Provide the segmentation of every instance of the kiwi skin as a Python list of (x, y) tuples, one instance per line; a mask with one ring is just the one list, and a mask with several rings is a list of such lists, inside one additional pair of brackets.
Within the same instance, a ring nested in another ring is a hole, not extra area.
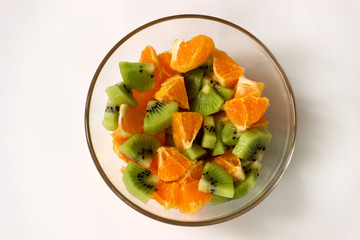
[(155, 135), (156, 134), (163, 129), (167, 128), (171, 126), (172, 117), (173, 113), (178, 111), (178, 104), (174, 102), (168, 102), (168, 103), (156, 101), (157, 100), (150, 100), (147, 106), (144, 122), (144, 132), (146, 133)]
[(144, 168), (140, 166), (135, 163), (130, 161), (127, 166), (123, 175), (123, 182), (129, 193), (141, 201), (146, 204), (150, 199), (153, 191), (154, 191), (159, 180), (159, 177), (151, 172), (151, 171)]

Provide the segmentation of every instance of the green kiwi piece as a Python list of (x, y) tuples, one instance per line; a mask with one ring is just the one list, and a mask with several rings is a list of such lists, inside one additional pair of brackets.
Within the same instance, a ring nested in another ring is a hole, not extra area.
[(132, 90), (128, 88), (125, 84), (125, 83), (122, 82), (115, 85), (107, 87), (105, 90), (108, 96), (111, 101), (112, 102), (120, 106), (122, 104), (127, 104), (132, 107), (134, 107), (138, 106), (138, 102), (136, 100), (133, 96)]
[(216, 143), (214, 148), (212, 151), (212, 156), (215, 156), (223, 154), (229, 149), (228, 146), (223, 143), (221, 135), (222, 130), (224, 126), (223, 122), (217, 120), (215, 128), (216, 132)]
[(243, 132), (233, 150), (232, 153), (241, 159), (242, 162), (253, 161), (257, 161), (261, 162), (264, 155), (264, 152), (269, 143), (271, 139), (271, 134), (268, 130), (264, 129), (257, 129), (255, 128), (250, 130)]
[(119, 147), (119, 151), (121, 152), (142, 166), (146, 168), (150, 166), (152, 160), (155, 155), (157, 150), (160, 146), (160, 143), (158, 139), (154, 136), (143, 134), (135, 134), (132, 136), (126, 141), (121, 145)]
[(120, 62), (119, 65), (121, 74), (124, 82), (125, 82), (126, 86), (139, 92), (143, 92), (145, 91), (152, 90), (154, 87), (154, 72), (155, 68), (153, 64), (152, 63), (132, 62)]
[(247, 182), (243, 181), (245, 182), (238, 182), (234, 183), (234, 195), (232, 198), (228, 198), (220, 196), (215, 196), (211, 199), (211, 203), (215, 205), (226, 202), (232, 200), (241, 198), (245, 196), (248, 192), (248, 187)]
[(119, 105), (112, 103), (109, 99), (106, 105), (104, 116), (102, 123), (102, 124), (108, 131), (112, 131), (116, 130), (118, 126), (119, 110)]
[(201, 159), (207, 155), (207, 151), (202, 148), (197, 144), (195, 144), (190, 148), (185, 150), (183, 153), (189, 160), (194, 161), (192, 160), (197, 160)]
[(216, 142), (215, 123), (214, 117), (212, 116), (206, 116), (204, 117), (203, 126), (203, 134), (202, 138), (201, 145), (203, 148), (214, 149)]
[(123, 175), (122, 179), (125, 186), (129, 193), (141, 201), (146, 204), (149, 200), (159, 181), (159, 177), (150, 171), (140, 166), (135, 163), (130, 161), (127, 166)]
[(234, 90), (226, 87), (222, 86), (219, 84), (214, 80), (210, 77), (208, 76), (204, 76), (203, 81), (203, 85), (206, 84), (210, 84), (214, 89), (217, 93), (219, 95), (226, 101), (232, 98), (234, 94)]
[(150, 102), (149, 100), (147, 107), (144, 122), (144, 132), (147, 133), (155, 135), (156, 134), (163, 129), (170, 127), (173, 113), (178, 111), (178, 104), (174, 102), (170, 102), (166, 103), (161, 101), (151, 100)]
[(213, 57), (211, 56), (207, 61), (207, 62), (200, 66), (201, 69), (202, 67), (205, 71), (205, 75), (208, 76), (212, 76), (213, 74)]
[(203, 116), (207, 116), (215, 113), (219, 111), (223, 105), (224, 101), (222, 97), (218, 95), (211, 85), (207, 82), (202, 88), (199, 93), (191, 104), (191, 110), (199, 113)]
[(258, 174), (256, 170), (249, 170), (251, 171), (246, 174), (246, 177), (243, 183), (245, 183), (247, 185), (248, 189), (251, 189), (255, 187), (257, 179)]
[(188, 98), (188, 101), (191, 102), (193, 101), (199, 92), (201, 88), (202, 83), (202, 79), (204, 75), (204, 69), (200, 67), (197, 68), (192, 70), (185, 73), (184, 76), (184, 80), (187, 94)]
[(222, 140), (226, 145), (231, 147), (236, 145), (240, 136), (241, 136), (242, 132), (238, 131), (233, 124), (229, 121), (228, 120), (225, 124), (223, 130), (222, 128), (221, 136)]
[(234, 194), (234, 187), (232, 177), (223, 169), (218, 165), (214, 163), (208, 162), (207, 162), (204, 167), (202, 174), (202, 176), (199, 182), (198, 189), (200, 191), (208, 193), (212, 193), (212, 194), (229, 198), (232, 198)]

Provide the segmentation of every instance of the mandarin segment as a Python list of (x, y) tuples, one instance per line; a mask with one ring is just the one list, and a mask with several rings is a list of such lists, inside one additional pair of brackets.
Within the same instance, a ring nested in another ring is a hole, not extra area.
[(166, 51), (164, 52), (159, 54), (158, 57), (159, 62), (162, 70), (163, 74), (167, 78), (175, 75), (179, 73), (178, 72), (171, 68), (170, 64), (172, 55), (171, 51)]
[(223, 154), (214, 158), (213, 163), (217, 164), (222, 168), (229, 174), (232, 176), (234, 182), (241, 181), (245, 180), (245, 175), (239, 158), (233, 154), (232, 153), (232, 149), (229, 150)]
[(143, 126), (145, 114), (142, 112), (136, 109), (131, 107), (126, 104), (122, 104), (120, 107), (120, 112), (118, 128), (112, 133), (113, 138), (115, 136), (126, 138), (128, 138), (137, 133), (139, 133), (143, 130)]
[(198, 113), (194, 112), (175, 112), (173, 115), (172, 120), (173, 138), (175, 145), (179, 150), (180, 152), (184, 152), (187, 149), (191, 147), (194, 140), (202, 125), (203, 119), (202, 115)]
[(192, 162), (190, 167), (183, 176), (181, 176), (177, 183), (181, 184), (195, 180), (200, 180), (201, 176), (202, 176), (203, 166), (203, 161), (201, 160), (197, 161)]
[(213, 52), (215, 46), (213, 41), (210, 37), (203, 35), (199, 35), (194, 37), (190, 40), (186, 42), (180, 39), (176, 40), (173, 45), (172, 50), (172, 56), (170, 65), (172, 69), (182, 73), (187, 72), (203, 64), (212, 56)]
[(188, 99), (186, 91), (186, 89), (184, 81), (184, 77), (180, 75), (176, 75), (174, 76), (169, 78), (163, 83), (161, 85), (160, 89), (155, 93), (154, 97), (159, 101), (169, 102), (173, 101), (178, 103), (180, 108), (187, 109), (189, 109)]
[(269, 123), (266, 117), (264, 116), (262, 116), (259, 120), (250, 126), (249, 129), (255, 128), (264, 129), (268, 128), (268, 123)]
[(239, 98), (247, 96), (250, 96), (261, 97), (263, 89), (265, 88), (265, 84), (261, 82), (256, 82), (246, 78), (243, 74), (239, 79), (234, 89), (235, 91), (235, 98)]
[(208, 193), (200, 192), (198, 189), (199, 180), (193, 180), (195, 181), (187, 182), (181, 185), (178, 204), (179, 209), (184, 213), (189, 214), (194, 214), (197, 212), (207, 204), (208, 204), (213, 196), (212, 194)]
[(144, 50), (141, 52), (140, 61), (141, 62), (151, 63), (155, 66), (154, 79), (154, 84), (155, 88), (161, 84), (162, 75), (163, 75), (162, 71), (157, 54), (155, 50), (152, 46), (148, 45), (150, 46), (146, 46)]
[(190, 163), (188, 159), (183, 155), (175, 148), (171, 147), (161, 147), (157, 150), (158, 154), (158, 159), (157, 157), (158, 165), (158, 175), (162, 181), (175, 181), (179, 179), (179, 177), (183, 175), (190, 166)]
[(248, 113), (247, 112), (246, 107), (242, 98), (236, 98), (238, 99), (233, 99), (226, 102), (225, 105), (225, 112), (227, 117), (234, 125), (239, 131), (243, 131), (246, 130), (247, 126)]
[(263, 116), (269, 105), (269, 100), (265, 97), (259, 98), (252, 96), (248, 96), (243, 98), (244, 104), (245, 104), (248, 115), (247, 126), (249, 126), (254, 123), (256, 122)]
[(165, 182), (161, 180), (159, 180), (159, 182), (156, 187), (156, 188), (151, 197), (151, 198), (156, 200), (160, 205), (164, 206), (165, 209), (176, 208), (177, 208), (179, 195), (180, 193), (180, 185), (176, 182)]
[(217, 81), (223, 86), (227, 87), (231, 87), (236, 84), (239, 78), (244, 72), (244, 68), (240, 67), (235, 61), (224, 52), (216, 49), (214, 51), (213, 63), (213, 67), (214, 75)]

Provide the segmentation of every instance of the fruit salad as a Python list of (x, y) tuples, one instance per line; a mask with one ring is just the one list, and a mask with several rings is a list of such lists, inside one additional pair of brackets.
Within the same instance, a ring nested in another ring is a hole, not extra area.
[(267, 129), (268, 121), (264, 115), (269, 105), (269, 100), (261, 95), (265, 84), (251, 80), (244, 76), (244, 68), (238, 65), (227, 53), (216, 48), (212, 38), (201, 34), (187, 41), (175, 40), (171, 50), (158, 54), (152, 46), (146, 46), (141, 54), (139, 62), (120, 62), (119, 65), (122, 81), (105, 89), (108, 99), (102, 124), (112, 134), (114, 151), (124, 163), (124, 167), (119, 172), (122, 176), (123, 182), (129, 193), (144, 203), (155, 200), (166, 209), (175, 208), (186, 214), (194, 214), (208, 204), (219, 204), (243, 197), (254, 187), (260, 172), (264, 153), (271, 139), (271, 134)]

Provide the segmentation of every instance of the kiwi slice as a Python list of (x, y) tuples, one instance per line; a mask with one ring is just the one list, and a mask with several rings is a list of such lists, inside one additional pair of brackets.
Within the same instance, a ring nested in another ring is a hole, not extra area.
[(205, 76), (203, 79), (203, 85), (206, 84), (210, 84), (214, 89), (217, 93), (219, 95), (226, 101), (232, 98), (234, 94), (234, 90), (226, 87), (222, 86), (219, 84), (214, 80), (210, 77), (209, 76)]
[(231, 122), (232, 121), (227, 121), (225, 124), (223, 130), (222, 128), (221, 136), (222, 140), (226, 145), (231, 147), (236, 145), (240, 136), (241, 136), (242, 132), (238, 131), (235, 127)]
[(207, 155), (207, 151), (202, 148), (197, 144), (195, 144), (190, 148), (185, 150), (183, 153), (189, 160), (194, 161), (192, 160), (197, 160), (201, 159), (205, 156)]
[(205, 75), (208, 76), (212, 76), (213, 74), (213, 57), (211, 56), (204, 64), (199, 67), (202, 68), (205, 70)]
[(102, 124), (108, 131), (112, 131), (116, 130), (118, 126), (119, 110), (119, 105), (117, 105), (108, 100), (107, 104), (106, 105), (104, 116), (102, 123)]
[(151, 100), (150, 102), (149, 100), (147, 107), (144, 122), (144, 132), (147, 133), (152, 134), (156, 134), (163, 129), (167, 128), (172, 125), (171, 124), (172, 118), (173, 113), (178, 111), (178, 104), (175, 102), (170, 102), (166, 103), (161, 101)]
[(131, 137), (121, 145), (119, 147), (119, 151), (121, 152), (139, 164), (146, 168), (150, 166), (152, 160), (155, 155), (157, 150), (160, 146), (160, 143), (158, 139), (154, 136), (143, 134), (135, 134)]
[(199, 93), (191, 104), (191, 110), (199, 113), (203, 116), (207, 116), (215, 113), (219, 111), (220, 111), (221, 107), (223, 106), (224, 102), (223, 98), (219, 95), (216, 92), (210, 84), (211, 83), (205, 83)]
[(197, 68), (192, 70), (185, 73), (184, 76), (184, 80), (187, 94), (189, 102), (192, 102), (195, 98), (199, 92), (201, 88), (202, 83), (202, 79), (204, 75), (204, 68), (200, 67)]
[(120, 62), (119, 65), (121, 74), (124, 82), (125, 82), (126, 86), (139, 92), (143, 92), (145, 91), (152, 90), (154, 87), (154, 72), (155, 68), (153, 64), (152, 63), (132, 62)]
[(221, 133), (224, 126), (223, 122), (217, 120), (215, 128), (216, 132), (216, 143), (214, 148), (212, 151), (212, 156), (215, 156), (223, 154), (229, 149), (228, 146), (225, 145), (222, 140)]
[(147, 203), (151, 197), (152, 194), (155, 189), (157, 184), (159, 181), (159, 177), (151, 172), (151, 171), (144, 168), (140, 166), (135, 163), (130, 161), (127, 166), (123, 175), (122, 179), (125, 186), (129, 193), (144, 203)]
[(133, 96), (132, 90), (130, 89), (122, 82), (112, 86), (107, 87), (105, 90), (108, 96), (111, 101), (112, 102), (118, 105), (125, 104), (127, 104), (132, 107), (135, 107), (139, 104)]
[(238, 199), (244, 197), (248, 192), (248, 188), (249, 190), (246, 180), (246, 178), (244, 182), (238, 182), (234, 183), (234, 195), (232, 198), (228, 198), (220, 196), (215, 196), (211, 199), (211, 203), (215, 205), (218, 204), (226, 202), (231, 200)]
[(203, 169), (202, 176), (199, 182), (198, 189), (200, 191), (208, 193), (212, 193), (212, 194), (229, 198), (232, 198), (234, 194), (234, 187), (232, 177), (223, 169), (218, 165), (214, 163), (208, 162), (207, 162)]
[(215, 146), (216, 140), (215, 125), (215, 121), (213, 116), (205, 116), (203, 122), (203, 133), (201, 145), (204, 148), (213, 149)]
[(271, 134), (268, 130), (264, 129), (257, 129), (256, 128), (243, 132), (238, 141), (232, 152), (235, 155), (240, 158), (242, 162), (253, 161), (257, 161), (261, 162), (264, 155), (264, 152), (269, 143), (271, 139)]

